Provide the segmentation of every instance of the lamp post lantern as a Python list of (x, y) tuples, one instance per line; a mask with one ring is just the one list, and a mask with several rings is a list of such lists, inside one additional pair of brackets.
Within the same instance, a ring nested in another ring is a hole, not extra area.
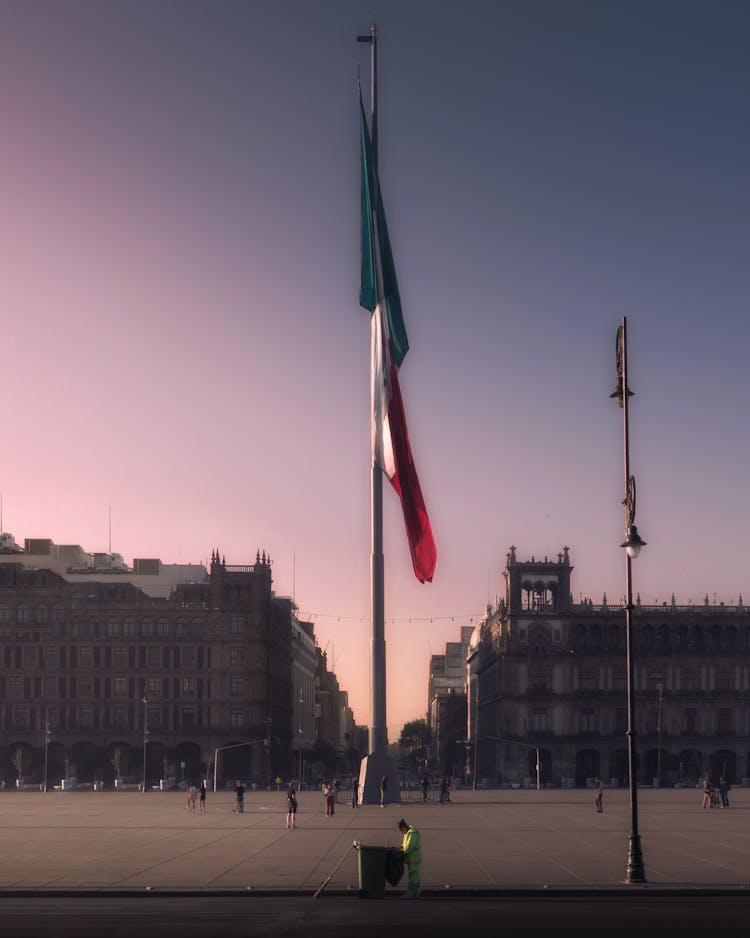
[(638, 555), (645, 543), (639, 535), (635, 524), (636, 494), (635, 479), (630, 473), (629, 432), (629, 398), (634, 395), (629, 389), (627, 377), (627, 329), (626, 317), (617, 331), (616, 350), (617, 384), (610, 396), (623, 409), (624, 429), (624, 470), (625, 490), (623, 504), (625, 511), (625, 540), (620, 546), (625, 548), (626, 576), (626, 649), (627, 671), (627, 720), (628, 764), (631, 828), (629, 838), (625, 883), (631, 884), (647, 882), (645, 872), (640, 837), (638, 830), (635, 704), (634, 693), (634, 680), (632, 574), (631, 563)]

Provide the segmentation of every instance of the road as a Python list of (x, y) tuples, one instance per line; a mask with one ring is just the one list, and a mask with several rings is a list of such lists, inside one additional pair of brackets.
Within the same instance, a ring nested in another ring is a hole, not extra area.
[(745, 934), (750, 908), (750, 896), (650, 896), (641, 892), (612, 896), (476, 898), (430, 898), (406, 902), (394, 897), (379, 901), (339, 895), (319, 898), (249, 897), (0, 898), (0, 918), (3, 934), (11, 938), (43, 938), (75, 936), (79, 938), (125, 938), (158, 936), (164, 938), (234, 938), (238, 936), (297, 936), (301, 938), (382, 938), (391, 930), (395, 935), (460, 936), (470, 929), (473, 935), (501, 933), (506, 938), (549, 935), (558, 938), (580, 938), (591, 935), (612, 938), (674, 934), (682, 938)]

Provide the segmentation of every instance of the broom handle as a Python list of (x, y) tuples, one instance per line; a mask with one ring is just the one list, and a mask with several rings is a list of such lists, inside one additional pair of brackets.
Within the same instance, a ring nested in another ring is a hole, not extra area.
[(315, 893), (312, 898), (317, 899), (331, 880), (335, 874), (342, 865), (355, 845), (353, 842), (340, 861), (331, 873)]

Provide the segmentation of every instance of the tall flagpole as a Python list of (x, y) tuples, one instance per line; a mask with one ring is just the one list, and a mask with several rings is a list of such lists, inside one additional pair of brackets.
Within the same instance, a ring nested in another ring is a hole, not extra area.
[[(371, 654), (371, 721), (369, 735), (369, 755), (363, 762), (360, 773), (360, 798), (363, 803), (375, 804), (381, 799), (380, 780), (384, 775), (389, 777), (385, 801), (399, 800), (399, 788), (392, 761), (388, 756), (388, 746), (386, 712), (386, 653), (384, 619), (384, 558), (383, 554), (382, 471), (373, 449), (371, 473), (371, 613), (372, 621)], [(369, 43), (371, 52), (371, 137), (373, 172), (377, 200), (378, 172), (377, 75), (377, 31), (373, 20), (369, 35), (356, 37), (358, 42)], [(373, 414), (375, 403), (373, 399), (371, 403)]]

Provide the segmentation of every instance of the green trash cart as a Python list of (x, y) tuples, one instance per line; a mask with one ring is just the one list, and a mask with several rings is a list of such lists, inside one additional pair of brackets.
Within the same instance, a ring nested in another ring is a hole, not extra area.
[(358, 857), (358, 880), (359, 890), (358, 894), (360, 898), (383, 899), (385, 895), (386, 871), (386, 866), (388, 847), (368, 845), (357, 843)]

